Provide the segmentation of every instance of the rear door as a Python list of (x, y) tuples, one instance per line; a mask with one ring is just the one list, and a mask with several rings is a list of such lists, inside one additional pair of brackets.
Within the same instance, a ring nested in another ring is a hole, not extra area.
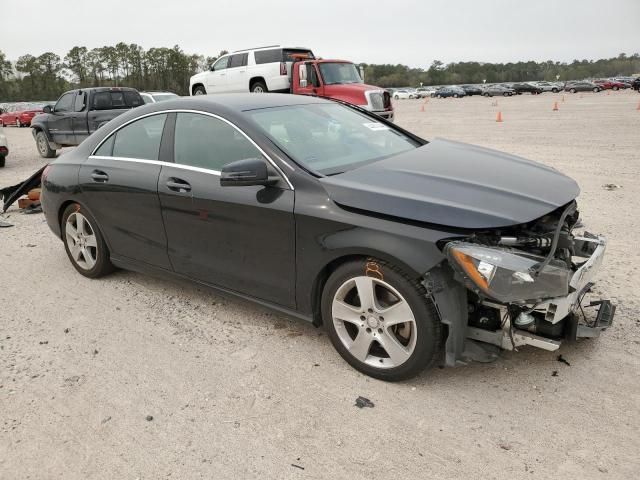
[(75, 140), (73, 131), (71, 114), (74, 107), (75, 92), (68, 92), (61, 96), (54, 107), (52, 113), (48, 118), (48, 127), (51, 138), (54, 142), (63, 145), (73, 145)]
[(294, 193), (283, 178), (277, 186), (220, 187), (219, 176), (223, 165), (244, 158), (264, 158), (262, 151), (240, 131), (221, 118), (206, 114), (181, 112), (176, 114), (174, 152), (175, 166), (163, 165), (158, 187), (164, 222), (167, 234), (169, 256), (176, 272), (197, 280), (288, 307), (295, 307), (295, 252)]
[(161, 148), (167, 114), (158, 113), (145, 117), (126, 125), (106, 139), (92, 156), (79, 168), (79, 184), (87, 207), (97, 219), (113, 256), (165, 269), (171, 269), (166, 249), (167, 245), (158, 196), (157, 187), (161, 167), (160, 160), (165, 153)]

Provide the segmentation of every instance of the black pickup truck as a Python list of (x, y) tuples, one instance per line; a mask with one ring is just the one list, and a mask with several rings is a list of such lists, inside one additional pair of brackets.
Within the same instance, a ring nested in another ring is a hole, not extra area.
[(74, 146), (78, 145), (93, 132), (114, 118), (128, 110), (144, 104), (143, 100), (138, 91), (132, 88), (120, 87), (98, 87), (72, 90), (64, 93), (58, 100), (53, 108), (45, 105), (44, 113), (34, 117), (31, 124), (32, 131), (39, 154), (45, 158), (52, 158), (56, 156), (56, 150), (66, 146)]

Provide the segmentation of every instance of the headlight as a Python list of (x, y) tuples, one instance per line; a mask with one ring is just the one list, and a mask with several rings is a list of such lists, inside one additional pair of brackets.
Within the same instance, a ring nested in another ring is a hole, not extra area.
[(471, 288), (488, 297), (504, 303), (532, 301), (548, 298), (564, 296), (568, 294), (569, 283), (571, 272), (564, 263), (553, 260), (537, 275), (531, 271), (533, 266), (544, 261), (544, 257), (502, 248), (487, 247), (469, 243), (453, 241), (447, 244), (444, 250), (452, 265), (465, 279)]

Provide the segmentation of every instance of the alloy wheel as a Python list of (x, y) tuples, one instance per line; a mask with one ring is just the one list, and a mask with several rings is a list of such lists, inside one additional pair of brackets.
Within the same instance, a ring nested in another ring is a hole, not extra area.
[(409, 304), (397, 290), (387, 283), (376, 278), (365, 276), (350, 278), (338, 288), (332, 301), (332, 314), (333, 324), (340, 340), (349, 353), (359, 361), (373, 367), (383, 369), (397, 367), (405, 363), (412, 355), (416, 345), (417, 334), (415, 317)]
[(86, 217), (82, 214), (78, 212), (74, 212), (67, 218), (65, 228), (65, 238), (71, 257), (78, 267), (84, 270), (90, 270), (95, 266), (98, 256), (98, 251), (97, 240), (94, 229)]

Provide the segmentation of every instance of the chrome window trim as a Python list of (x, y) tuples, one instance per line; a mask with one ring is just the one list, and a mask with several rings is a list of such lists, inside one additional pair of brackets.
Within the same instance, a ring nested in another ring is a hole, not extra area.
[[(229, 125), (243, 135), (268, 161), (285, 181), (291, 190), (295, 190), (293, 185), (282, 169), (277, 164), (261, 147), (242, 130), (233, 123), (228, 120), (213, 113), (190, 109), (169, 109), (167, 110), (155, 111), (137, 117), (126, 122), (118, 127), (98, 143), (88, 158), (101, 159), (112, 159), (120, 161), (133, 161), (141, 163), (150, 163), (162, 165), (172, 166), (204, 173), (211, 173), (219, 176), (221, 172), (216, 170), (179, 164), (172, 162), (166, 162), (154, 160), (149, 160), (121, 157), (112, 157), (95, 155), (95, 153), (107, 140), (121, 129), (136, 121), (155, 115), (174, 113), (189, 113), (205, 115), (218, 119)], [(293, 169), (288, 163), (283, 161), (289, 168)]]

